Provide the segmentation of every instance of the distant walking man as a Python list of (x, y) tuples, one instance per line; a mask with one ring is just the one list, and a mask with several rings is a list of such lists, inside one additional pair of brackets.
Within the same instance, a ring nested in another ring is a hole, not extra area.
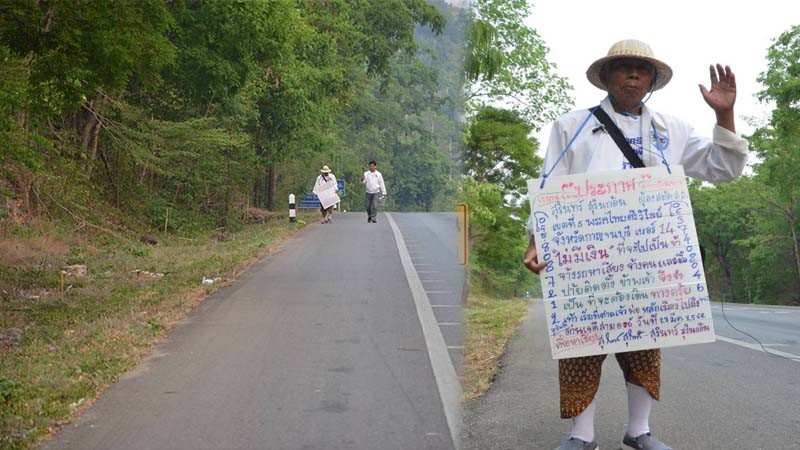
[(368, 216), (368, 223), (377, 223), (376, 219), (378, 202), (382, 200), (386, 195), (386, 190), (382, 174), (377, 169), (377, 165), (375, 161), (369, 161), (369, 170), (365, 172), (361, 178), (361, 182), (365, 185), (366, 197), (365, 206)]

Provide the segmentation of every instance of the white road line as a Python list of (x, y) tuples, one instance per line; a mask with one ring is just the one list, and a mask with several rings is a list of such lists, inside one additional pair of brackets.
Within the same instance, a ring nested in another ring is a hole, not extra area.
[(390, 213), (385, 213), (393, 232), (403, 268), (411, 291), (427, 346), (429, 357), (440, 395), (452, 441), (456, 450), (461, 449), (460, 434), (462, 421), (461, 402), (463, 391), (448, 351), (449, 347), (446, 344), (436, 319), (430, 302), (409, 255), (401, 232), (392, 217)]
[[(758, 351), (763, 353), (763, 350), (760, 345), (746, 342), (740, 340), (729, 338), (723, 336), (717, 335), (715, 339), (725, 342)], [(777, 350), (769, 349), (769, 353), (779, 356), (792, 359), (800, 363), (800, 356), (785, 352)]]
[[(800, 307), (795, 310), (788, 310), (775, 307), (742, 307), (724, 306), (725, 311), (735, 312), (746, 311), (753, 311), (757, 312), (761, 314), (785, 314), (800, 313)], [(718, 310), (722, 308), (719, 304), (712, 304), (712, 308)]]

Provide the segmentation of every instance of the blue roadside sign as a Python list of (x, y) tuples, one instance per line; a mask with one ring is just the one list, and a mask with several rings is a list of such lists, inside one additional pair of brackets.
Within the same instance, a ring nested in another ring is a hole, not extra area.
[(318, 198), (312, 193), (307, 193), (300, 201), (298, 205), (299, 208), (318, 208), (322, 206)]

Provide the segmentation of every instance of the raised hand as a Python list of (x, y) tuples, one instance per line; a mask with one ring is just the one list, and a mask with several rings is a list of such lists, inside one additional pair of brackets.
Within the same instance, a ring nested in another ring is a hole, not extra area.
[(702, 84), (698, 85), (705, 101), (715, 112), (717, 116), (717, 123), (735, 133), (733, 108), (736, 100), (736, 83), (735, 76), (730, 67), (718, 64), (709, 66), (711, 86), (709, 90)]

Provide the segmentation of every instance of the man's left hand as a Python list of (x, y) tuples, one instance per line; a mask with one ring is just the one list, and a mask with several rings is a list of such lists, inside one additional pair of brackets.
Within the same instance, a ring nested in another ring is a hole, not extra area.
[(709, 66), (711, 86), (710, 90), (703, 85), (699, 85), (700, 90), (703, 97), (706, 102), (715, 112), (717, 116), (717, 124), (735, 133), (733, 108), (736, 100), (736, 83), (735, 76), (730, 67), (718, 64)]

